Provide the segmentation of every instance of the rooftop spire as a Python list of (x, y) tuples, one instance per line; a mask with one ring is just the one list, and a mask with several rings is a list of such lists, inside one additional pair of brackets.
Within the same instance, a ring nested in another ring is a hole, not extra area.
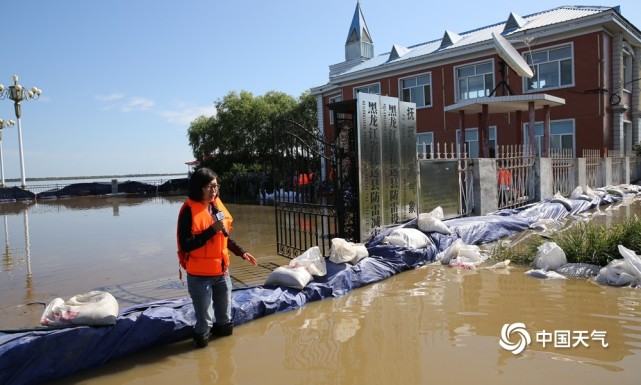
[(349, 29), (345, 47), (345, 57), (346, 61), (364, 58), (368, 59), (374, 56), (373, 42), (362, 12), (360, 0), (357, 0), (357, 2), (353, 18)]

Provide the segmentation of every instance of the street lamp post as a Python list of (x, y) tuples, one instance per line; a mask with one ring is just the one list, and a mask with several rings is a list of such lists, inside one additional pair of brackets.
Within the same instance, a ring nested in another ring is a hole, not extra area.
[(17, 120), (17, 124), (19, 145), (19, 150), (21, 174), (22, 189), (26, 189), (26, 183), (23, 150), (21, 124), (21, 108), (20, 101), (32, 99), (38, 99), (42, 92), (41, 90), (36, 87), (32, 87), (31, 90), (26, 91), (18, 82), (18, 76), (13, 74), (14, 85), (10, 86), (7, 89), (0, 83), (0, 99), (9, 99), (14, 101), (15, 112)]
[(7, 127), (14, 125), (16, 123), (12, 120), (5, 121), (1, 119), (0, 120), (0, 175), (1, 181), (0, 188), (4, 188), (5, 186), (4, 171), (3, 165), (2, 144), (2, 130)]

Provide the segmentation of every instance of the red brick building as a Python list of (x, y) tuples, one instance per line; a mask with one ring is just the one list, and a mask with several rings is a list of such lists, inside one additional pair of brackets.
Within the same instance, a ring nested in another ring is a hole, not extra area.
[[(444, 31), (442, 37), (409, 47), (395, 45), (386, 53), (375, 56), (373, 40), (358, 1), (345, 45), (345, 61), (331, 66), (328, 83), (311, 89), (317, 97), (319, 112), (319, 128), (330, 141), (336, 139), (329, 104), (354, 99), (358, 91), (391, 96), (417, 103), (417, 150), (421, 152), (437, 143), (458, 143), (457, 131), (463, 122), (470, 157), (479, 157), (479, 127), (487, 127), (490, 155), (497, 146), (528, 143), (527, 127), (531, 121), (529, 112), (494, 112), (490, 109), (486, 126), (482, 125), (480, 117), (472, 113), (462, 120), (455, 105), (472, 99), (511, 95), (529, 96), (542, 93), (563, 99), (565, 103), (549, 107), (550, 147), (571, 149), (574, 156), (581, 157), (583, 149), (596, 149), (632, 154), (632, 144), (640, 141), (640, 109), (639, 86), (641, 54), (641, 32), (622, 15), (618, 7), (586, 6), (564, 6), (525, 16), (512, 12), (503, 20), (488, 26), (472, 26), (469, 32)], [(500, 33), (519, 53), (533, 71), (533, 78), (521, 77), (508, 65), (502, 76), (501, 63), (491, 33)], [(537, 107), (532, 118), (535, 123), (535, 141), (540, 151), (546, 110)], [(502, 79), (509, 87), (502, 87)]]

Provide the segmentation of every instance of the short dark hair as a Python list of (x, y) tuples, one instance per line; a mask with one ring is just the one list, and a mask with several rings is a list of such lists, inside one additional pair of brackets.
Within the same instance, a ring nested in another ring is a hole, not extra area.
[(218, 182), (218, 176), (215, 172), (208, 168), (200, 168), (194, 172), (191, 176), (189, 180), (188, 197), (193, 200), (198, 201), (202, 201), (203, 197), (203, 187), (208, 186), (215, 178)]

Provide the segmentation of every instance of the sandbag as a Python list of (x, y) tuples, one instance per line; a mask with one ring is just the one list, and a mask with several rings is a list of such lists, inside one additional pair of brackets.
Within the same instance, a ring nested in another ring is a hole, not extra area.
[(592, 264), (584, 263), (567, 263), (554, 270), (567, 277), (580, 278), (589, 278), (597, 276), (601, 268), (600, 266)]
[(290, 267), (302, 267), (306, 269), (311, 275), (318, 276), (325, 276), (327, 273), (325, 258), (321, 254), (320, 250), (318, 246), (313, 246), (297, 257), (296, 257), (289, 262)]
[(363, 258), (368, 256), (369, 254), (364, 244), (351, 242), (341, 238), (333, 238), (331, 241), (330, 254), (329, 261), (336, 263), (350, 263), (355, 264)]
[(627, 262), (622, 259), (617, 259), (612, 261), (606, 266), (601, 269), (595, 279), (595, 281), (601, 284), (615, 286), (638, 286), (641, 284), (641, 280), (628, 272)]
[(566, 277), (554, 271), (552, 271), (541, 269), (531, 269), (533, 270), (526, 271), (525, 274), (531, 276), (535, 278), (546, 279), (567, 279)]
[(428, 213), (420, 213), (417, 219), (417, 225), (420, 230), (424, 232), (435, 232), (443, 234), (451, 234), (451, 230), (442, 222), (444, 216), (442, 208), (440, 206)]
[(554, 196), (551, 202), (557, 203), (561, 203), (568, 211), (572, 211), (572, 202), (568, 199), (564, 197), (558, 192), (554, 195)]
[(306, 268), (302, 266), (292, 267), (294, 266), (285, 265), (287, 266), (281, 266), (272, 271), (267, 278), (264, 285), (269, 286), (283, 286), (301, 290), (313, 279), (312, 276)]
[(412, 228), (399, 228), (395, 229), (383, 238), (383, 243), (392, 244), (390, 245), (401, 246), (416, 249), (424, 248), (431, 244), (429, 237), (420, 230)]
[(565, 253), (555, 242), (546, 242), (537, 248), (538, 250), (536, 255), (534, 259), (535, 264), (538, 269), (547, 270), (554, 270), (566, 264), (567, 260)]
[(56, 298), (50, 302), (43, 313), (40, 321), (41, 325), (50, 326), (83, 325), (95, 326), (115, 324), (119, 310), (118, 302), (110, 293), (101, 291), (93, 291), (75, 296), (66, 301), (60, 298)]

